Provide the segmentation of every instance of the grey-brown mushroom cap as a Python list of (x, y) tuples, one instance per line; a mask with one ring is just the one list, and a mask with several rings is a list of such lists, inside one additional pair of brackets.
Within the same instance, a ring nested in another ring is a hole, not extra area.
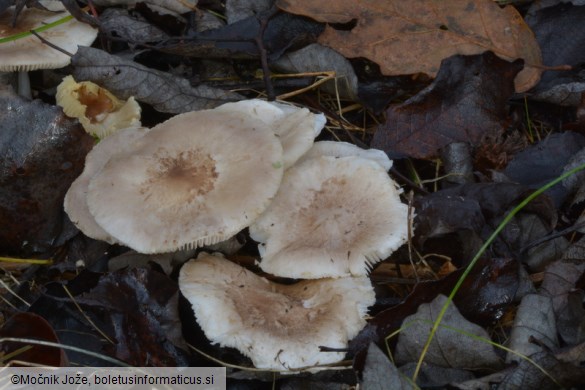
[(236, 348), (251, 359), (254, 365), (259, 368), (285, 370), (336, 362), (344, 359), (345, 353), (335, 352), (321, 352), (319, 346), (345, 349), (350, 339), (357, 335), (366, 323), (364, 319), (368, 307), (374, 303), (375, 295), (369, 279), (365, 277), (353, 278), (325, 279), (298, 282), (292, 285), (282, 285), (271, 282), (225, 259), (202, 253), (197, 260), (191, 260), (182, 267), (179, 278), (179, 289), (192, 305), (198, 323), (209, 340), (222, 346)]
[(99, 226), (90, 212), (87, 205), (87, 198), (88, 186), (93, 176), (101, 170), (111, 157), (128, 149), (133, 147), (134, 143), (145, 134), (149, 129), (141, 127), (135, 127), (121, 130), (104, 139), (100, 142), (90, 151), (86, 157), (84, 170), (80, 176), (73, 182), (65, 196), (64, 203), (64, 208), (70, 219), (86, 236), (111, 243), (117, 243), (117, 240)]
[(260, 243), (259, 248), (262, 259), (260, 266), (264, 271), (275, 275), (293, 278), (341, 277), (351, 275), (366, 275), (371, 265), (387, 257), (407, 240), (409, 222), (408, 217), (408, 207), (400, 201), (400, 190), (380, 165), (372, 160), (355, 157), (338, 158), (326, 156), (309, 159), (287, 170), (278, 193), (268, 209), (250, 228), (250, 236)]
[[(38, 69), (45, 69), (60, 68), (69, 64), (71, 60), (70, 56), (45, 44), (35, 36), (31, 35), (26, 37), (0, 44), (0, 71), (28, 71)], [(75, 54), (79, 46), (89, 46), (96, 38), (98, 30), (86, 24), (74, 19), (50, 28), (38, 34), (54, 45), (70, 53)], [(49, 11), (32, 8), (25, 8), (20, 14), (15, 28), (11, 28), (11, 19), (15, 7), (11, 7), (0, 15), (0, 38), (10, 36), (22, 32), (27, 32), (33, 29), (58, 20), (70, 14), (64, 11), (57, 14)]]
[(124, 244), (142, 253), (160, 253), (212, 244), (229, 238), (254, 221), (266, 208), (278, 190), (282, 177), (282, 147), (274, 134), (268, 127), (239, 113), (205, 110), (178, 115), (155, 127), (139, 141), (140, 146), (111, 159), (106, 165), (90, 182), (87, 200), (90, 212), (103, 229)]
[(326, 119), (323, 114), (315, 114), (311, 112), (306, 108), (302, 108), (289, 104), (277, 102), (268, 102), (258, 99), (249, 99), (225, 104), (217, 107), (218, 110), (227, 111), (238, 111), (251, 116), (263, 122), (270, 127), (278, 137), (283, 147), (283, 160), (285, 169), (289, 168), (304, 154), (310, 149), (313, 144), (315, 138), (318, 136), (325, 125)]

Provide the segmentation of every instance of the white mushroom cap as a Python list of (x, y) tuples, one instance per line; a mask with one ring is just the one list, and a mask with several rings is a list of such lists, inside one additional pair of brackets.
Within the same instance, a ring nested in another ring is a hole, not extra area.
[(115, 243), (118, 241), (112, 237), (97, 224), (94, 218), (89, 211), (87, 204), (87, 195), (89, 182), (95, 174), (99, 172), (112, 156), (122, 152), (129, 148), (150, 129), (141, 127), (124, 129), (104, 139), (95, 146), (86, 156), (84, 171), (72, 184), (66, 194), (64, 201), (64, 208), (70, 219), (86, 236), (111, 243)]
[(353, 278), (327, 279), (304, 281), (291, 285), (281, 285), (262, 278), (245, 269), (222, 258), (202, 253), (197, 260), (191, 260), (182, 267), (179, 278), (179, 288), (192, 305), (197, 321), (210, 341), (225, 347), (234, 347), (250, 358), (257, 368), (285, 370), (336, 362), (342, 360), (345, 354), (337, 352), (320, 352), (319, 347), (346, 348), (349, 340), (358, 334), (366, 323), (364, 319), (368, 307), (375, 302), (375, 294), (367, 277)]
[(380, 149), (363, 149), (351, 143), (334, 141), (320, 141), (314, 143), (310, 150), (300, 158), (298, 162), (299, 164), (308, 159), (321, 156), (344, 157), (354, 156), (369, 159), (378, 163), (387, 171), (392, 167), (393, 161), (389, 159), (388, 155)]
[[(48, 69), (64, 67), (70, 63), (69, 56), (41, 42), (37, 37), (31, 35), (26, 37), (0, 44), (0, 71), (26, 71), (38, 69)], [(97, 35), (97, 29), (73, 19), (39, 33), (46, 40), (72, 54), (76, 53), (78, 45), (85, 46), (91, 45)], [(11, 23), (14, 11), (14, 5), (0, 15), (0, 38), (11, 36), (23, 32), (27, 32), (31, 30), (56, 21), (70, 14), (65, 11), (57, 13), (31, 8), (23, 9), (17, 20), (16, 27), (12, 28)]]
[(229, 238), (250, 224), (265, 210), (277, 191), (282, 178), (282, 147), (273, 132), (260, 122), (240, 113), (206, 110), (181, 114), (155, 127), (139, 141), (141, 145), (113, 158), (90, 182), (87, 201), (91, 213), (102, 228), (122, 243), (142, 253), (159, 253), (212, 244)]
[(306, 160), (286, 171), (279, 191), (268, 209), (250, 228), (250, 234), (253, 239), (262, 243), (259, 247), (262, 258), (260, 266), (264, 271), (280, 276), (295, 278), (337, 277), (351, 275), (366, 275), (369, 266), (387, 257), (407, 240), (408, 226), (408, 207), (400, 201), (398, 187), (379, 164), (371, 160), (355, 157), (338, 158), (324, 156)]
[(310, 149), (313, 144), (314, 140), (320, 133), (326, 122), (326, 117), (322, 114), (314, 114), (305, 108), (301, 108), (288, 104), (273, 102), (268, 102), (257, 99), (252, 99), (231, 103), (227, 103), (215, 109), (223, 111), (238, 111), (252, 116), (262, 121), (271, 128), (279, 138), (283, 147), (284, 158), (283, 158), (285, 169), (291, 166), (304, 154)]

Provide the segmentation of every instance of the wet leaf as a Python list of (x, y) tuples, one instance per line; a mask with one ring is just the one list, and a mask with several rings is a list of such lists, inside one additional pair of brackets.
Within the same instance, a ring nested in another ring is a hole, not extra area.
[(63, 220), (62, 204), (65, 194), (73, 180), (80, 174), (83, 168), (85, 156), (93, 146), (94, 141), (82, 128), (77, 121), (65, 117), (59, 107), (47, 105), (38, 100), (29, 101), (13, 93), (10, 88), (0, 87), (0, 122), (2, 126), (0, 133), (0, 210), (0, 253), (22, 255), (35, 251), (42, 251), (49, 248), (61, 232)]
[[(60, 343), (54, 330), (48, 322), (40, 316), (32, 313), (18, 313), (11, 317), (5, 322), (0, 330), (0, 337), (21, 338), (40, 340), (55, 343)], [(3, 356), (21, 350), (21, 352), (13, 355), (12, 359), (44, 366), (49, 366), (62, 367), (68, 364), (65, 352), (61, 349), (42, 345), (14, 342), (4, 342), (0, 344), (0, 351)], [(8, 361), (2, 361), (3, 366)]]
[(381, 125), (375, 133), (371, 146), (386, 151), (392, 158), (401, 157), (429, 158), (437, 155), (439, 149), (453, 142), (466, 142), (476, 145), (487, 135), (495, 136), (501, 133), (507, 125), (506, 116), (506, 101), (513, 92), (512, 80), (521, 68), (520, 62), (508, 63), (489, 52), (476, 56), (454, 56), (444, 60), (434, 82), (422, 91), (402, 104), (390, 107), (386, 112), (387, 116), (385, 124)]
[[(527, 65), (541, 65), (540, 50), (534, 36), (517, 11), (511, 6), (501, 8), (491, 0), (446, 1), (430, 0), (403, 1), (396, 0), (380, 2), (371, 0), (351, 0), (330, 2), (326, 4), (305, 0), (280, 0), (275, 3), (285, 11), (310, 17), (321, 22), (334, 23), (350, 23), (353, 19), (358, 21), (352, 29), (337, 29), (329, 25), (318, 41), (333, 48), (347, 57), (365, 57), (379, 64), (383, 74), (390, 75), (424, 73), (434, 76), (438, 72), (441, 61), (455, 54), (472, 55), (491, 50), (506, 60), (523, 59)], [(516, 91), (527, 91), (538, 82), (540, 71), (529, 67), (520, 74), (516, 81)]]
[(136, 100), (152, 105), (158, 112), (173, 113), (181, 113), (196, 110), (212, 108), (227, 102), (241, 100), (241, 95), (202, 85), (193, 88), (188, 80), (174, 76), (168, 73), (148, 68), (132, 61), (125, 60), (109, 54), (104, 51), (87, 47), (80, 47), (77, 53), (72, 57), (73, 73), (75, 79), (79, 81), (91, 81), (110, 91), (118, 97), (126, 99), (133, 95)]
[[(491, 344), (486, 341), (475, 339), (471, 335), (489, 340), (489, 336), (484, 329), (468, 321), (460, 314), (455, 305), (451, 304), (443, 317), (442, 324), (450, 329), (440, 326), (425, 356), (425, 362), (445, 367), (472, 369), (498, 368), (502, 365)], [(405, 318), (403, 325), (404, 329), (400, 332), (396, 349), (395, 356), (397, 364), (416, 361), (421, 354), (424, 342), (428, 337), (432, 323), (437, 317), (447, 299), (442, 295), (440, 295), (430, 303), (420, 305), (416, 314)], [(456, 331), (457, 330), (468, 333), (464, 334)]]

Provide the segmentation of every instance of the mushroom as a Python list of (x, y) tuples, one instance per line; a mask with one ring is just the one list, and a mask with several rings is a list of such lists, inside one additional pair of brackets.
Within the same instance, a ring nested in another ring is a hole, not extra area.
[(314, 143), (312, 147), (298, 160), (299, 164), (308, 159), (323, 156), (343, 157), (354, 156), (373, 160), (379, 164), (387, 171), (392, 167), (393, 162), (389, 158), (387, 154), (381, 150), (377, 149), (363, 149), (353, 144), (339, 141), (320, 141)]
[[(97, 35), (97, 30), (86, 24), (73, 19), (60, 22), (70, 14), (64, 11), (58, 13), (32, 8), (23, 9), (19, 17), (16, 27), (10, 26), (16, 8), (12, 6), (0, 15), (0, 39), (24, 34), (22, 37), (0, 43), (0, 71), (7, 72), (19, 71), (19, 94), (31, 98), (27, 72), (31, 70), (60, 68), (70, 64), (70, 56), (45, 44), (35, 36), (27, 34), (31, 30), (35, 30), (40, 36), (56, 46), (69, 53), (74, 54), (77, 50), (78, 45), (90, 45), (95, 39)], [(61, 10), (64, 8), (59, 4)]]
[(409, 223), (407, 206), (399, 200), (400, 191), (382, 167), (375, 161), (358, 157), (340, 157), (322, 156), (307, 160), (288, 169), (285, 174), (279, 191), (267, 211), (250, 226), (250, 236), (260, 243), (259, 248), (262, 259), (260, 266), (264, 271), (280, 276), (295, 278), (341, 277), (351, 275), (366, 275), (370, 266), (387, 257), (406, 241)]
[(319, 346), (325, 346), (338, 349), (346, 349), (349, 340), (358, 334), (366, 323), (364, 319), (368, 307), (374, 303), (375, 295), (369, 279), (365, 277), (302, 281), (292, 285), (284, 285), (271, 282), (223, 258), (201, 253), (197, 259), (188, 261), (180, 271), (179, 286), (182, 293), (190, 302), (195, 313), (196, 320), (209, 340), (222, 346), (236, 348), (251, 359), (255, 367), (266, 369), (291, 370), (305, 367), (338, 362), (346, 355), (342, 352), (321, 352)]
[(178, 115), (156, 126), (132, 148), (111, 158), (104, 168), (91, 179), (87, 196), (88, 209), (101, 227), (120, 242), (141, 253), (160, 253), (212, 244), (228, 239), (250, 224), (265, 210), (277, 191), (282, 178), (282, 146), (272, 131), (262, 123), (238, 112), (224, 112), (216, 110), (204, 110)]
[(95, 221), (94, 217), (90, 213), (87, 204), (87, 195), (89, 182), (97, 172), (99, 172), (111, 157), (128, 149), (150, 129), (141, 127), (124, 129), (107, 137), (101, 141), (87, 154), (84, 169), (81, 175), (73, 182), (65, 196), (64, 203), (64, 208), (70, 219), (86, 236), (111, 243), (117, 243), (117, 240), (110, 235), (99, 226)]
[(215, 109), (222, 111), (237, 111), (253, 117), (271, 127), (282, 143), (284, 156), (283, 158), (285, 170), (291, 166), (304, 154), (310, 149), (313, 144), (314, 140), (320, 133), (326, 122), (326, 117), (322, 114), (313, 114), (306, 108), (301, 108), (288, 104), (276, 102), (268, 102), (258, 99), (252, 99), (236, 102), (223, 104)]
[(77, 83), (72, 76), (66, 76), (57, 88), (56, 103), (63, 108), (64, 113), (70, 117), (77, 118), (88, 133), (101, 139), (120, 129), (141, 126), (140, 118), (141, 108), (132, 96), (126, 101), (121, 101), (107, 90), (92, 82), (86, 81)]

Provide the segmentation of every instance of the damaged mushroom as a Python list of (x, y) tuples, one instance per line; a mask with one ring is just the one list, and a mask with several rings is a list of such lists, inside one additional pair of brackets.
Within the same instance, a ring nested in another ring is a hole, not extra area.
[(57, 88), (56, 103), (63, 108), (64, 113), (70, 117), (77, 118), (88, 133), (101, 139), (120, 129), (141, 126), (140, 120), (141, 108), (132, 96), (126, 101), (122, 101), (107, 90), (92, 82), (86, 81), (77, 83), (72, 76), (66, 76)]
[(210, 341), (225, 347), (234, 347), (251, 359), (255, 367), (265, 369), (290, 370), (338, 362), (346, 355), (342, 352), (322, 352), (319, 347), (324, 346), (337, 349), (346, 349), (350, 339), (357, 335), (366, 323), (364, 319), (368, 307), (374, 303), (375, 295), (369, 279), (365, 277), (302, 281), (292, 285), (283, 285), (271, 282), (223, 258), (203, 253), (197, 259), (187, 262), (180, 271), (179, 286), (182, 293), (191, 303), (197, 321)]
[(260, 266), (264, 271), (280, 276), (295, 278), (341, 277), (351, 275), (366, 275), (372, 265), (385, 258), (407, 241), (409, 223), (407, 206), (399, 200), (400, 191), (381, 165), (372, 160), (356, 157), (340, 157), (322, 156), (309, 159), (287, 170), (278, 193), (266, 212), (250, 226), (250, 236), (260, 243), (259, 248), (262, 259)]
[(277, 191), (282, 178), (282, 146), (272, 130), (262, 123), (238, 112), (223, 112), (215, 110), (204, 110), (178, 115), (156, 126), (138, 142), (137, 146), (113, 157), (90, 181), (87, 197), (88, 208), (98, 224), (109, 234), (122, 243), (141, 253), (161, 253), (213, 244), (228, 239), (250, 224), (265, 210)]

